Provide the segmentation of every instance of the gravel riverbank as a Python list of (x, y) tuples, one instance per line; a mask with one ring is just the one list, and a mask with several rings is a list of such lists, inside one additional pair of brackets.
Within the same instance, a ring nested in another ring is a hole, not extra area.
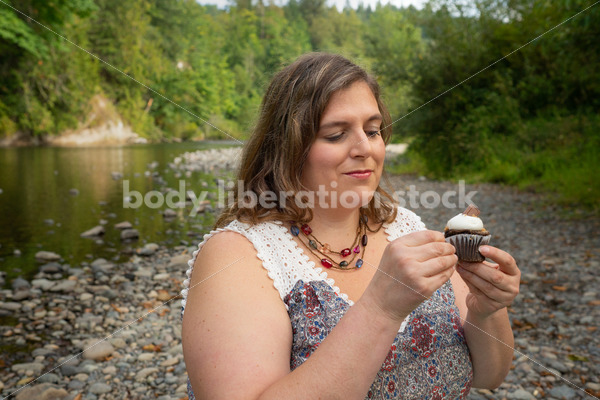
[[(15, 399), (180, 399), (186, 397), (186, 372), (182, 354), (179, 293), (192, 247), (182, 246), (167, 248), (159, 244), (142, 246), (126, 263), (114, 264), (101, 258), (72, 268), (56, 261), (46, 262), (32, 281), (18, 280), (12, 282), (12, 288), (0, 291), (0, 336), (2, 340), (2, 355), (0, 359), (0, 394), (4, 397), (16, 392)], [(463, 192), (478, 191), (471, 199), (482, 209), (482, 218), (493, 236), (492, 244), (509, 251), (516, 259), (523, 273), (521, 293), (509, 310), (515, 331), (516, 347), (513, 369), (499, 390), (473, 390), (470, 399), (573, 399), (600, 396), (600, 336), (598, 332), (600, 316), (600, 218), (593, 216), (565, 217), (566, 210), (543, 203), (541, 198), (534, 194), (496, 185), (466, 185)], [(407, 206), (419, 214), (430, 229), (442, 230), (447, 220), (463, 209), (439, 207), (430, 210), (422, 206), (439, 194), (462, 190), (456, 183), (431, 181), (414, 177), (394, 176), (391, 180), (393, 191), (404, 190)], [(417, 207), (411, 207), (409, 193), (413, 193)], [(175, 163), (183, 164), (188, 160), (184, 157)]]

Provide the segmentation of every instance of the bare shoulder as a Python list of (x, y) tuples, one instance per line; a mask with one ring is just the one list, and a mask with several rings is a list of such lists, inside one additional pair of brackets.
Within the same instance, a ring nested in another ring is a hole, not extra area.
[(182, 333), (184, 355), (189, 377), (197, 398), (249, 398), (262, 392), (271, 384), (289, 372), (289, 362), (292, 334), (288, 315), (280, 296), (259, 259), (253, 245), (243, 235), (233, 232), (220, 232), (209, 239), (202, 248), (195, 262), (186, 304)]
[[(200, 251), (195, 261), (192, 279), (192, 284), (200, 278), (204, 278), (208, 275), (218, 273), (238, 263), (260, 267), (261, 263), (251, 242), (244, 235), (231, 231), (223, 231), (213, 235), (204, 245)], [(246, 271), (251, 268), (245, 268)]]

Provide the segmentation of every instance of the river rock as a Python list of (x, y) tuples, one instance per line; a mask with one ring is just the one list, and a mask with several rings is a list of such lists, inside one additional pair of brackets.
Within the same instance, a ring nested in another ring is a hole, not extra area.
[(80, 300), (80, 301), (84, 302), (90, 300), (94, 297), (91, 293), (85, 292), (81, 294), (79, 298)]
[(83, 356), (84, 359), (89, 359), (99, 361), (111, 355), (115, 350), (113, 346), (106, 340), (100, 341), (92, 339), (85, 342)]
[(61, 257), (57, 254), (52, 252), (46, 251), (40, 251), (35, 254), (35, 256), (36, 260), (44, 262), (45, 261), (57, 261), (61, 259)]
[(181, 268), (186, 269), (188, 268), (188, 262), (191, 258), (191, 256), (187, 254), (183, 254), (171, 258), (168, 265), (168, 268), (173, 268), (177, 269)]
[(53, 292), (72, 292), (75, 288), (78, 282), (74, 280), (70, 280), (66, 279), (68, 280), (63, 280), (58, 282), (55, 286), (51, 287), (49, 290)]
[(20, 278), (15, 278), (11, 283), (12, 288), (15, 290), (29, 289), (31, 286), (31, 285), (27, 280)]
[(173, 366), (174, 365), (178, 363), (179, 363), (179, 359), (174, 357), (173, 358), (169, 358), (161, 362), (160, 366), (165, 367)]
[(107, 273), (114, 268), (114, 264), (110, 262), (103, 258), (99, 258), (95, 260), (89, 265), (94, 273), (100, 272), (103, 273)]
[(137, 372), (135, 379), (137, 382), (141, 382), (145, 380), (151, 374), (159, 372), (159, 369), (155, 367), (149, 367), (141, 370)]
[(170, 276), (170, 274), (166, 273), (161, 273), (153, 276), (153, 280), (158, 281), (162, 281), (167, 280)]
[(47, 373), (43, 375), (38, 379), (38, 382), (43, 383), (50, 383), (59, 384), (61, 380), (59, 376), (53, 373)]
[(69, 377), (72, 376), (79, 374), (81, 370), (78, 366), (70, 365), (64, 365), (60, 367), (60, 368), (62, 375)]
[(33, 279), (31, 283), (34, 288), (38, 288), (42, 290), (42, 291), (46, 291), (56, 284), (56, 282), (43, 278), (39, 279)]
[(139, 238), (139, 232), (135, 229), (124, 229), (121, 233), (121, 240), (130, 240)]
[(97, 382), (97, 383), (92, 384), (89, 389), (90, 392), (94, 394), (100, 394), (109, 393), (111, 390), (111, 386), (108, 385), (104, 383)]
[(11, 368), (12, 371), (20, 373), (25, 372), (29, 370), (33, 371), (33, 373), (37, 375), (41, 374), (42, 370), (43, 370), (44, 366), (42, 363), (38, 363), (34, 362), (32, 363), (28, 363), (14, 364)]
[(124, 221), (119, 223), (114, 226), (115, 228), (121, 230), (126, 229), (130, 229), (132, 228), (132, 224), (131, 223), (127, 221)]
[(102, 225), (98, 225), (80, 234), (81, 237), (94, 237), (102, 235), (105, 233), (105, 229)]
[(177, 216), (177, 212), (171, 209), (167, 209), (163, 211), (163, 217), (166, 218), (173, 218)]
[(113, 180), (119, 180), (123, 178), (123, 174), (122, 173), (117, 171), (113, 171), (112, 173), (111, 171), (111, 176)]
[(62, 272), (63, 268), (62, 268), (61, 264), (60, 264), (56, 262), (51, 262), (46, 264), (45, 264), (40, 267), (40, 272), (50, 274)]
[(0, 302), (0, 309), (2, 309), (10, 311), (16, 311), (21, 309), (22, 308), (22, 304), (17, 302)]
[(559, 385), (561, 386), (556, 386), (549, 390), (548, 394), (554, 398), (567, 400), (572, 399), (575, 397), (575, 390), (570, 387), (566, 385)]
[(32, 399), (39, 400), (57, 400), (65, 398), (69, 395), (66, 390), (58, 388), (50, 383), (42, 383), (42, 384), (31, 386), (24, 389), (18, 392), (14, 400), (28, 400)]
[(148, 256), (152, 255), (159, 249), (159, 245), (154, 243), (148, 243), (142, 248), (137, 251), (138, 254), (144, 256)]
[(523, 389), (520, 388), (515, 391), (507, 394), (507, 399), (514, 400), (535, 400), (535, 397), (530, 393)]
[(75, 188), (73, 188), (69, 190), (69, 194), (73, 196), (75, 196), (79, 195), (79, 190)]

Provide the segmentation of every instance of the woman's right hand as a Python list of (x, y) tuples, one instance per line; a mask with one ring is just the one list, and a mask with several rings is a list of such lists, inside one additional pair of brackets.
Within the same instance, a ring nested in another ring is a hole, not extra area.
[(421, 303), (428, 298), (450, 278), (455, 270), (458, 259), (456, 255), (454, 246), (445, 242), (443, 233), (425, 230), (405, 235), (391, 242), (386, 248), (381, 259), (378, 269), (360, 300), (377, 312), (399, 323)]

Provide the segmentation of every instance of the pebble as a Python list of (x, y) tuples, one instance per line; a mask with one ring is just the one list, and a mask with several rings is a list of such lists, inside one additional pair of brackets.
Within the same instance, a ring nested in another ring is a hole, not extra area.
[(158, 274), (154, 275), (153, 280), (158, 281), (162, 281), (168, 279), (170, 276), (170, 274), (166, 273), (160, 273), (162, 274)]
[(89, 389), (90, 392), (94, 394), (102, 394), (109, 393), (111, 390), (111, 386), (108, 385), (104, 383), (100, 383), (99, 382), (92, 384)]
[(138, 358), (139, 361), (148, 361), (153, 359), (154, 358), (154, 354), (152, 353), (142, 353)]
[(128, 221), (124, 221), (119, 223), (118, 223), (113, 226), (117, 229), (123, 230), (124, 229), (131, 229), (133, 225), (129, 222)]
[(57, 254), (52, 252), (44, 251), (40, 251), (35, 254), (35, 256), (36, 260), (43, 261), (57, 261), (61, 259), (61, 257)]
[(120, 234), (121, 240), (130, 240), (139, 238), (139, 232), (135, 229), (125, 229), (121, 231), (121, 236)]
[(81, 293), (80, 298), (79, 296), (80, 301), (84, 302), (89, 300), (93, 299), (94, 296), (90, 293), (84, 292), (85, 293)]
[(39, 375), (42, 371), (44, 369), (44, 365), (41, 363), (23, 363), (21, 364), (14, 364), (11, 368), (12, 371), (20, 373), (27, 371), (31, 371), (36, 374)]
[(179, 359), (175, 358), (169, 358), (162, 362), (161, 362), (160, 366), (165, 367), (173, 366), (174, 365), (178, 363), (179, 363)]
[(105, 233), (105, 229), (102, 225), (98, 225), (80, 234), (81, 237), (88, 237), (86, 238), (100, 236), (104, 234)]
[(16, 291), (20, 290), (29, 289), (31, 288), (31, 284), (26, 280), (21, 278), (15, 278), (11, 283), (12, 288)]
[(149, 368), (144, 368), (137, 373), (135, 377), (136, 382), (141, 382), (145, 380), (149, 375), (159, 372), (159, 369), (155, 367), (147, 367)]
[(574, 389), (573, 390), (570, 386), (564, 385), (559, 385), (561, 386), (556, 386), (549, 390), (548, 394), (553, 397), (559, 399), (569, 400), (574, 398), (576, 393)]
[(32, 399), (39, 400), (57, 400), (65, 398), (68, 396), (68, 392), (49, 383), (42, 383), (25, 388), (17, 393), (15, 397), (16, 400), (28, 400)]
[(64, 365), (60, 367), (61, 373), (62, 375), (67, 376), (67, 377), (76, 375), (80, 373), (81, 369), (79, 367), (70, 365)]
[(60, 281), (49, 289), (52, 292), (72, 292), (75, 288), (77, 285), (77, 281), (73, 280), (67, 280), (69, 279)]
[(56, 284), (56, 282), (43, 278), (39, 278), (41, 279), (36, 279), (32, 280), (32, 287), (41, 289), (42, 291), (46, 291)]
[(523, 389), (517, 389), (516, 391), (508, 393), (507, 395), (507, 399), (516, 400), (533, 400), (536, 398), (532, 394)]
[(89, 359), (99, 361), (111, 355), (115, 350), (111, 343), (105, 340), (100, 341), (93, 339), (86, 342), (84, 346), (83, 359)]
[(0, 303), (0, 309), (2, 309), (10, 311), (17, 311), (21, 309), (23, 307), (21, 303), (13, 302), (4, 302)]

